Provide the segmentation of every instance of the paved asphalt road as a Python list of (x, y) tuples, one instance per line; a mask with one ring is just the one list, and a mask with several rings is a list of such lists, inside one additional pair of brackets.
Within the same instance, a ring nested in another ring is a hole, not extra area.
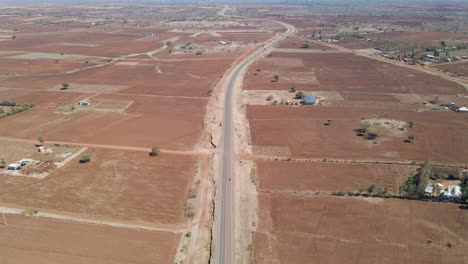
[(279, 42), (285, 38), (295, 29), (290, 25), (282, 23), (287, 29), (283, 36), (267, 45), (265, 47), (249, 57), (239, 64), (231, 76), (228, 83), (225, 99), (224, 110), (224, 114), (223, 147), (221, 163), (221, 171), (220, 178), (218, 182), (221, 187), (220, 193), (221, 197), (218, 203), (219, 209), (217, 210), (218, 216), (217, 227), (216, 242), (214, 251), (215, 264), (234, 264), (234, 254), (235, 246), (234, 239), (233, 188), (234, 179), (231, 179), (233, 175), (233, 133), (232, 110), (232, 91), (237, 80), (242, 80), (243, 77), (242, 72), (254, 59), (260, 56)]

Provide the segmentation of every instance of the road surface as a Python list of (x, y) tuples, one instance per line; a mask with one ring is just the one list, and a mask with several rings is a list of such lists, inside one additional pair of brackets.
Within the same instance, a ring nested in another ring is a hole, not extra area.
[(233, 186), (234, 182), (233, 175), (233, 132), (232, 109), (232, 92), (237, 81), (243, 80), (243, 70), (255, 59), (265, 53), (279, 42), (288, 36), (294, 29), (291, 25), (282, 23), (288, 30), (279, 38), (264, 46), (264, 47), (247, 58), (235, 68), (228, 81), (225, 98), (223, 123), (224, 124), (222, 140), (221, 167), (220, 177), (218, 181), (218, 186), (222, 189), (218, 190), (220, 198), (217, 202), (216, 229), (214, 252), (214, 264), (231, 264), (235, 262), (234, 259), (235, 244), (234, 239), (234, 223)]

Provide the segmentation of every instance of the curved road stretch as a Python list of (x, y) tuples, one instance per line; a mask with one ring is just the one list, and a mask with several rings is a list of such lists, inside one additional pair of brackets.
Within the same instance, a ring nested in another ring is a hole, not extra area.
[(224, 124), (222, 146), (223, 146), (221, 164), (221, 171), (218, 186), (221, 186), (220, 197), (217, 203), (216, 223), (216, 229), (217, 233), (215, 238), (214, 259), (214, 264), (230, 264), (235, 262), (234, 259), (235, 244), (234, 239), (233, 188), (234, 179), (232, 178), (233, 174), (233, 133), (232, 110), (232, 91), (235, 85), (236, 81), (243, 79), (243, 70), (247, 68), (252, 61), (260, 56), (284, 39), (293, 32), (294, 28), (293, 26), (282, 22), (278, 22), (288, 29), (281, 37), (265, 46), (260, 50), (256, 52), (240, 63), (230, 77), (227, 86), (224, 108)]

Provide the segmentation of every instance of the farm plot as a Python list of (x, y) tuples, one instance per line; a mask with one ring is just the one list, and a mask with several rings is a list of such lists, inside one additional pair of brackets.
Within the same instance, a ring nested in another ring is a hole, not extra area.
[[(124, 112), (122, 108), (123, 104), (113, 105), (114, 109), (121, 111), (92, 111), (92, 104), (90, 111), (77, 111), (70, 114), (58, 112), (62, 108), (55, 105), (51, 107), (39, 106), (17, 115), (0, 120), (0, 135), (29, 139), (36, 139), (40, 134), (50, 141), (101, 144), (138, 147), (149, 147), (155, 144), (161, 147), (182, 150), (191, 150), (198, 141), (203, 128), (200, 121), (203, 117), (206, 99), (169, 98), (145, 96), (107, 95), (102, 94), (91, 98), (95, 101), (127, 102), (134, 101)], [(66, 104), (76, 104), (78, 100)]]
[(259, 190), (262, 192), (278, 192), (291, 191), (311, 193), (315, 191), (326, 191), (330, 192), (339, 191), (353, 192), (357, 191), (357, 186), (362, 185), (369, 186), (373, 184), (382, 188), (386, 188), (393, 193), (398, 193), (398, 186), (403, 183), (404, 177), (399, 175), (409, 174), (415, 168), (395, 165), (357, 164), (343, 164), (308, 162), (281, 161), (257, 161), (257, 170), (259, 182)]
[(0, 58), (0, 75), (17, 75), (40, 74), (64, 73), (66, 71), (78, 69), (82, 67), (95, 65), (92, 61), (87, 64), (82, 63), (84, 62), (68, 61), (61, 61), (46, 59), (22, 60), (7, 58)]
[(118, 263), (122, 264), (139, 263), (172, 263), (176, 253), (177, 244), (180, 239), (180, 235), (168, 232), (151, 231), (109, 227), (92, 224), (83, 224), (58, 220), (54, 220), (38, 217), (32, 217), (17, 215), (7, 215), (8, 226), (3, 226), (0, 235), (0, 250), (1, 260), (3, 264), (18, 263), (46, 263), (50, 264), (69, 263), (73, 264), (84, 263), (100, 263), (105, 264)]
[[(156, 36), (144, 37), (143, 30), (121, 27), (113, 27), (107, 31), (97, 28), (86, 29), (79, 32), (75, 31), (73, 32), (67, 31), (51, 32), (47, 33), (47, 37), (38, 38), (33, 35), (28, 35), (20, 36), (13, 41), (0, 42), (0, 50), (16, 50), (45, 53), (62, 53), (66, 56), (72, 54), (88, 56), (111, 57), (150, 51), (162, 47), (163, 45), (162, 41), (168, 38), (175, 36), (173, 33), (163, 33), (164, 29), (151, 30), (149, 33), (156, 33), (160, 34)], [(114, 32), (117, 28), (119, 32)], [(61, 59), (55, 57), (52, 59)]]
[(62, 83), (66, 82), (71, 84), (67, 91), (90, 92), (106, 92), (130, 94), (142, 94), (199, 97), (209, 97), (208, 91), (216, 84), (220, 77), (233, 61), (232, 59), (216, 59), (207, 64), (205, 60), (201, 59), (200, 60), (163, 62), (151, 60), (139, 65), (123, 65), (113, 64), (98, 68), (90, 69), (64, 75), (12, 77), (6, 80), (2, 81), (2, 86), (12, 88), (22, 88), (27, 87), (32, 89), (45, 90), (60, 90)]
[(452, 63), (439, 65), (435, 65), (434, 68), (436, 68), (442, 70), (442, 71), (451, 73), (457, 75), (464, 76), (464, 77), (468, 76), (468, 62), (463, 62), (459, 63)]
[[(383, 159), (402, 160), (421, 160), (431, 159), (435, 161), (461, 163), (466, 163), (468, 143), (465, 139), (467, 135), (468, 116), (453, 112), (420, 112), (397, 110), (390, 108), (340, 107), (314, 107), (266, 106), (247, 106), (247, 114), (250, 122), (252, 139), (251, 144), (255, 146), (288, 147), (293, 157), (307, 157), (365, 159), (370, 157)], [(377, 119), (383, 116), (390, 120), (398, 120), (404, 122), (409, 126), (409, 121), (413, 121), (415, 126), (402, 130), (395, 128), (382, 128), (381, 133), (376, 140), (369, 140), (359, 136), (355, 129), (360, 129), (361, 118), (370, 119)], [(415, 140), (411, 144), (404, 141), (410, 136), (414, 136)], [(333, 120), (332, 125), (324, 125), (328, 120)]]
[[(273, 53), (271, 58), (265, 57), (253, 65), (248, 72), (244, 89), (249, 90), (266, 90), (289, 89), (292, 85), (296, 85), (294, 78), (287, 77), (302, 72), (310, 76), (310, 80), (299, 85), (296, 89), (308, 91), (312, 90), (346, 92), (396, 93), (409, 94), (437, 94), (444, 95), (465, 93), (466, 89), (457, 83), (451, 82), (436, 76), (374, 60), (352, 54), (316, 53), (303, 54), (291, 53)], [(272, 82), (273, 74), (278, 74), (280, 77), (278, 82)], [(258, 68), (261, 72), (256, 72)]]
[(185, 202), (194, 176), (196, 158), (189, 156), (165, 154), (155, 158), (150, 156), (145, 152), (126, 151), (120, 150), (89, 149), (85, 152), (92, 155), (92, 161), (83, 164), (79, 162), (80, 157), (75, 158), (66, 165), (51, 172), (48, 177), (41, 179), (1, 175), (3, 189), (0, 192), (0, 201), (8, 203), (19, 204), (36, 208), (48, 208), (84, 214), (169, 224), (180, 224), (184, 219)]
[(466, 249), (468, 232), (466, 225), (468, 218), (468, 210), (458, 209), (459, 205), (388, 199), (389, 200), (375, 199), (324, 197), (318, 196), (300, 196), (281, 194), (260, 194), (260, 223), (253, 235), (253, 247), (255, 262), (260, 263), (376, 263), (463, 263), (468, 257)]

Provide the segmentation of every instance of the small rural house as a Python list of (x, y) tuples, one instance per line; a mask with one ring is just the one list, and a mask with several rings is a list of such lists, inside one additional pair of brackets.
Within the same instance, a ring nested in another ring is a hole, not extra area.
[(306, 95), (303, 100), (303, 104), (306, 105), (314, 105), (317, 101), (317, 97), (313, 95)]
[(468, 112), (468, 108), (466, 107), (460, 107), (458, 110), (458, 112)]
[(430, 185), (427, 185), (425, 189), (425, 193), (428, 194), (432, 194), (434, 190), (434, 186)]
[(21, 167), (21, 165), (17, 163), (13, 163), (9, 165), (8, 166), (8, 170), (19, 170)]

